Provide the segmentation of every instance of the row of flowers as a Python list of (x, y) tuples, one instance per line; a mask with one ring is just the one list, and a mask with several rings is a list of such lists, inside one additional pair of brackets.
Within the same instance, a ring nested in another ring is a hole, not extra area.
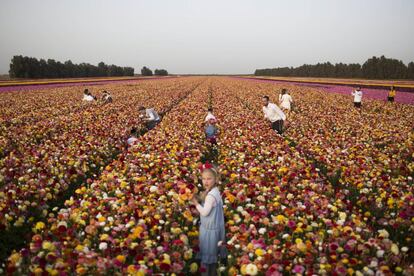
[[(340, 95), (330, 95), (320, 91), (293, 86), (289, 87), (296, 102), (295, 111), (289, 114), (288, 125), (285, 135), (297, 149), (301, 155), (312, 161), (328, 179), (333, 187), (333, 191), (329, 194), (338, 200), (342, 200), (348, 210), (354, 214), (358, 214), (376, 231), (384, 229), (389, 232), (393, 240), (402, 247), (409, 251), (408, 256), (403, 262), (409, 264), (413, 257), (412, 239), (413, 223), (412, 156), (413, 152), (412, 134), (412, 107), (404, 105), (387, 105), (374, 101), (366, 101), (362, 113), (353, 110), (351, 99)], [(249, 84), (243, 83), (233, 83), (249, 91), (244, 96), (244, 100), (249, 99), (250, 108), (260, 113), (261, 101), (260, 97), (265, 94), (270, 94), (275, 102), (282, 86)], [(387, 166), (381, 165), (384, 158), (391, 161)], [(378, 143), (382, 138), (381, 151), (377, 151)], [(393, 137), (388, 141), (384, 141), (386, 137)], [(397, 164), (392, 167), (392, 161)], [(398, 166), (398, 171), (393, 171)]]
[[(204, 114), (207, 100), (207, 84), (202, 84), (183, 101), (167, 113), (160, 124), (153, 130), (138, 138), (138, 142), (111, 164), (106, 167), (99, 179), (78, 189), (73, 197), (65, 203), (65, 208), (60, 210), (57, 215), (49, 218), (46, 225), (40, 221), (33, 229), (34, 233), (30, 246), (9, 257), (8, 273), (45, 273), (66, 275), (66, 273), (89, 274), (104, 273), (133, 274), (145, 274), (153, 272), (163, 272), (198, 271), (199, 266), (191, 261), (195, 254), (193, 250), (198, 232), (193, 223), (193, 214), (187, 207), (186, 203), (198, 182), (198, 162), (206, 148), (199, 122)], [(186, 82), (192, 83), (191, 79)]]
[[(49, 117), (41, 118), (36, 122), (18, 126), (11, 125), (7, 130), (9, 142), (12, 146), (8, 154), (0, 160), (0, 229), (9, 228), (13, 226), (19, 227), (32, 220), (34, 215), (40, 212), (43, 216), (47, 216), (49, 209), (47, 205), (59, 199), (68, 188), (87, 178), (92, 178), (98, 172), (125, 147), (125, 140), (129, 134), (129, 130), (134, 126), (139, 126), (138, 105), (145, 104), (152, 107), (161, 112), (171, 107), (176, 100), (186, 95), (196, 84), (198, 80), (183, 83), (168, 81), (162, 81), (144, 82), (127, 86), (112, 86), (107, 88), (114, 93), (115, 101), (109, 105), (102, 105), (98, 103), (87, 105), (81, 102), (81, 90), (72, 92), (71, 98), (76, 98), (76, 105), (70, 99), (64, 109), (71, 111), (58, 116), (52, 112)], [(40, 95), (53, 97), (59, 93), (59, 89)], [(49, 103), (59, 110), (61, 105), (57, 103)], [(16, 97), (25, 97), (18, 92)], [(31, 94), (28, 96), (36, 99), (36, 95)], [(41, 136), (37, 142), (33, 138)], [(38, 113), (43, 113), (44, 109), (40, 109)], [(159, 98), (160, 93), (165, 95)]]

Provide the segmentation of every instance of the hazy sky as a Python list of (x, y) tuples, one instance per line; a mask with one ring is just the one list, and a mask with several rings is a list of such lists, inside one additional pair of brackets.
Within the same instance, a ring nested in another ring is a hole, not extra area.
[(75, 63), (88, 62), (96, 65), (100, 61), (121, 66), (133, 66), (137, 72), (145, 65), (152, 69), (165, 68), (171, 73), (253, 73), (256, 68), (263, 68), (309, 64), (326, 61), (337, 62), (363, 62), (370, 57), (383, 55), (403, 60), (406, 64), (414, 59), (414, 0), (260, 0), (252, 1), (236, 0), (199, 0), (149, 0), (145, 1), (133, 0), (46, 0), (39, 1), (19, 0), (0, 0), (0, 73), (8, 73), (11, 56), (18, 54), (42, 58), (51, 58), (61, 61), (70, 59)]

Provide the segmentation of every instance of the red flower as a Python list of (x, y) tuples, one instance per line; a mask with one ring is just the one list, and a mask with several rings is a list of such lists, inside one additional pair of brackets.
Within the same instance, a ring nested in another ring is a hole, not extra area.
[(169, 271), (171, 267), (170, 265), (165, 263), (161, 263), (160, 265), (160, 269), (164, 271)]

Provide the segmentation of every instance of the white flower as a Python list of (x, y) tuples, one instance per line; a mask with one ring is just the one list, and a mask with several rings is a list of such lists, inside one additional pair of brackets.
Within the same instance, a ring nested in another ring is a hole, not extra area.
[(150, 192), (153, 193), (157, 191), (158, 190), (157, 186), (152, 185), (150, 188)]
[(375, 268), (379, 265), (378, 264), (377, 260), (372, 260), (370, 264), (369, 263), (369, 267)]
[(379, 258), (382, 258), (385, 252), (383, 251), (385, 250), (379, 250), (376, 252), (376, 256)]
[(372, 270), (365, 266), (363, 269), (366, 275), (374, 275), (374, 272)]
[(408, 251), (408, 247), (403, 247), (402, 246), (401, 251), (406, 252)]
[(263, 235), (264, 234), (266, 233), (266, 229), (264, 228), (260, 228), (258, 232)]
[(102, 250), (106, 250), (108, 245), (107, 244), (106, 242), (101, 242), (99, 245), (99, 249)]
[(246, 267), (246, 273), (249, 275), (257, 275), (258, 271), (257, 266), (254, 264), (248, 264)]
[(389, 236), (389, 233), (384, 229), (380, 229), (382, 230), (378, 230), (379, 234), (379, 237), (386, 238), (390, 237)]

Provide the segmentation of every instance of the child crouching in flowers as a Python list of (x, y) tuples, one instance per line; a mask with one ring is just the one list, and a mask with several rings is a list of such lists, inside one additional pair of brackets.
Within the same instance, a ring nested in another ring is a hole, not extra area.
[(217, 186), (219, 177), (217, 170), (210, 164), (206, 164), (201, 167), (202, 182), (205, 190), (201, 195), (201, 205), (195, 197), (191, 198), (192, 205), (193, 203), (200, 214), (200, 220), (201, 222), (199, 234), (199, 245), (200, 251), (198, 257), (201, 261), (202, 266), (206, 269), (202, 273), (202, 275), (216, 275), (217, 265), (218, 261), (219, 247), (225, 240), (224, 216), (223, 207), (223, 202), (219, 190)]

